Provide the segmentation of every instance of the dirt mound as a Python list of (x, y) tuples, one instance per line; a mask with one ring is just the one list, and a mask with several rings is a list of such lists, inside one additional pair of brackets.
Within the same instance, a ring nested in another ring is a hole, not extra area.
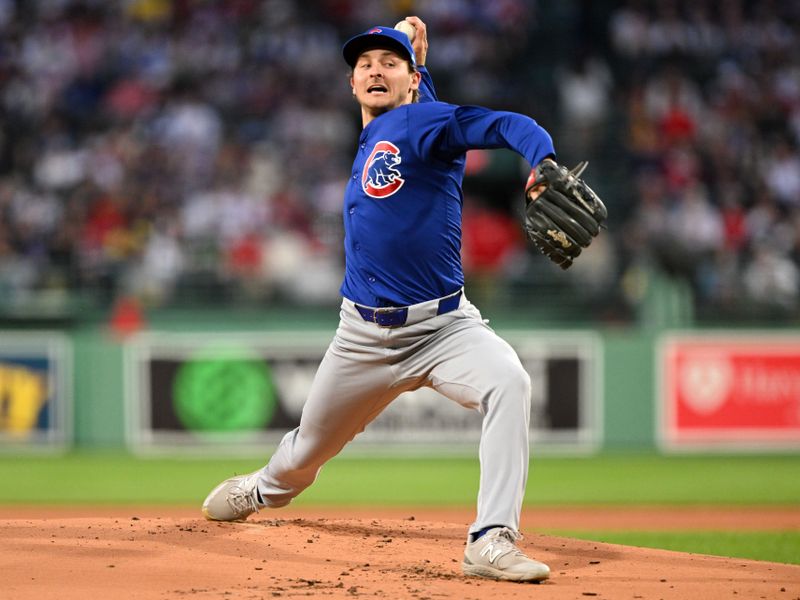
[(527, 535), (519, 545), (530, 555), (551, 565), (552, 578), (541, 584), (517, 584), (462, 577), (460, 565), (466, 523), (411, 517), (374, 519), (357, 515), (313, 517), (295, 516), (290, 512), (264, 512), (245, 523), (211, 523), (200, 518), (175, 515), (159, 517), (133, 513), (124, 516), (76, 517), (16, 518), (1, 520), (0, 568), (3, 573), (0, 597), (16, 600), (89, 600), (110, 598), (163, 599), (184, 598), (269, 599), (285, 597), (453, 599), (522, 598), (542, 597), (549, 600), (597, 598), (618, 599), (660, 599), (773, 598), (800, 600), (800, 566), (652, 550), (533, 534)]

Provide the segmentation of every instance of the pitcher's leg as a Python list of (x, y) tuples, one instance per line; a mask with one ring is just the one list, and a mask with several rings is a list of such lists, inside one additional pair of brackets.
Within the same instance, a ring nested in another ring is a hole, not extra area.
[(492, 385), (484, 415), (479, 452), (481, 471), (476, 520), (469, 532), (475, 532), (491, 525), (506, 525), (515, 531), (519, 531), (521, 510), (527, 481), (529, 461), (530, 379), (515, 354), (513, 360), (509, 357), (507, 370), (502, 374), (501, 379)]
[(477, 409), (483, 414), (482, 431), (479, 451), (481, 471), (476, 522), (469, 528), (471, 533), (492, 525), (504, 525), (518, 532), (522, 502), (527, 481), (529, 455), (530, 379), (512, 348), (478, 319), (472, 320), (465, 319), (457, 325), (457, 330), (435, 345), (436, 365), (431, 373), (431, 383), (436, 390), (465, 406)]
[(344, 352), (333, 343), (320, 365), (302, 413), (299, 427), (285, 435), (269, 462), (259, 473), (258, 492), (262, 503), (271, 507), (284, 506), (314, 482), (323, 464), (340, 452), (384, 407), (403, 390), (393, 390), (391, 368), (384, 364), (359, 360)]

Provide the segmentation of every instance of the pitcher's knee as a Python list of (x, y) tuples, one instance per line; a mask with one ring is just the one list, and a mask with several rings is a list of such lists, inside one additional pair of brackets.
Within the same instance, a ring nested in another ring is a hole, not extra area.
[(488, 394), (485, 400), (488, 404), (485, 409), (501, 407), (508, 410), (513, 410), (518, 407), (526, 411), (530, 403), (531, 387), (530, 375), (520, 365), (511, 365), (495, 376)]
[(531, 381), (529, 375), (521, 365), (515, 365), (505, 370), (501, 378), (499, 378), (498, 385), (502, 393), (518, 397), (523, 398), (527, 401), (530, 397), (531, 389)]

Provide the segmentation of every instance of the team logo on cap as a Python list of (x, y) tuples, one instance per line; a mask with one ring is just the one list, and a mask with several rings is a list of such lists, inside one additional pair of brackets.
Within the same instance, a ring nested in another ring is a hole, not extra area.
[(377, 27), (368, 31), (367, 34), (369, 34), (382, 33), (382, 29)]
[(405, 181), (397, 167), (401, 162), (400, 150), (395, 145), (388, 141), (379, 141), (374, 147), (365, 163), (362, 175), (362, 187), (366, 194), (374, 198), (385, 198), (394, 194), (402, 187)]

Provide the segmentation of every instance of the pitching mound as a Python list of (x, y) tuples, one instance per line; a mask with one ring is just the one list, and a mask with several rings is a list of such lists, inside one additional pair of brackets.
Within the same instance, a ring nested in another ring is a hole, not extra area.
[(383, 515), (378, 519), (347, 517), (342, 509), (315, 518), (312, 511), (267, 511), (244, 523), (213, 523), (173, 509), (168, 517), (152, 508), (145, 513), (132, 512), (126, 516), (80, 516), (32, 518), (31, 512), (0, 521), (2, 536), (0, 597), (17, 600), (134, 598), (138, 599), (209, 598), (269, 599), (287, 597), (454, 599), (520, 598), (575, 599), (594, 597), (612, 599), (669, 599), (764, 598), (800, 599), (800, 566), (653, 550), (530, 534), (519, 544), (528, 554), (551, 565), (552, 579), (541, 584), (517, 584), (462, 577), (460, 565), (467, 520), (434, 520), (424, 516)]

